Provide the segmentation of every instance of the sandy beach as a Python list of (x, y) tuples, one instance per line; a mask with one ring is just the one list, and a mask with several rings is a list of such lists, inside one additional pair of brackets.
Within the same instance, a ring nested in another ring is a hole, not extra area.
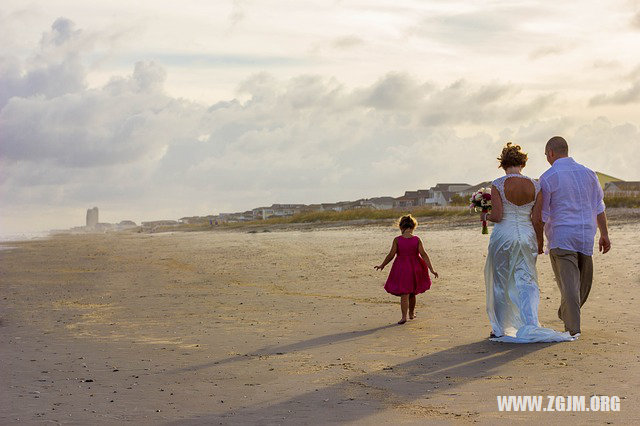
[[(486, 315), (483, 270), (488, 237), (476, 227), (421, 226), (417, 229), (440, 277), (426, 294), (418, 296), (417, 318), (400, 327), (398, 299), (382, 290), (389, 269), (379, 273), (372, 268), (383, 259), (397, 230), (390, 226), (336, 227), (264, 232), (233, 231), (145, 234), (62, 235), (43, 240), (9, 244), (14, 248), (0, 251), (0, 424), (25, 423), (108, 424), (317, 424), (529, 423), (631, 424), (640, 422), (640, 315), (635, 298), (640, 297), (640, 222), (611, 224), (612, 253), (594, 256), (596, 273), (592, 293), (583, 310), (582, 336), (575, 343), (512, 345), (487, 341), (490, 329)], [(621, 397), (619, 412), (498, 412), (498, 395), (542, 395), (546, 395), (585, 396), (600, 395)], [(537, 260), (541, 292), (540, 319), (544, 326), (563, 329), (556, 315), (560, 296), (546, 255)]]

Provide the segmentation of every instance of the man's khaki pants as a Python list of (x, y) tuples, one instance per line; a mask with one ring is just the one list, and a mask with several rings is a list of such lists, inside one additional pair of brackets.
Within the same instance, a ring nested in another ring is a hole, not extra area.
[(563, 249), (555, 248), (550, 250), (550, 255), (551, 263), (561, 295), (561, 304), (558, 313), (559, 318), (562, 319), (565, 325), (565, 331), (569, 331), (572, 334), (580, 333), (580, 308), (586, 301), (592, 286), (593, 272), (593, 266), (592, 257), (581, 253)]

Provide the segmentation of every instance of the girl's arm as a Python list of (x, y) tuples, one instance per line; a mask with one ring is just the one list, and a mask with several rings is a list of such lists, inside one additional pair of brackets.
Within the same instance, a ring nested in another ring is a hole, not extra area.
[(398, 240), (394, 239), (389, 253), (384, 260), (383, 263), (378, 266), (373, 267), (378, 270), (383, 270), (386, 265), (395, 257), (397, 250), (397, 241)]
[(418, 239), (419, 243), (418, 247), (419, 251), (419, 253), (425, 261), (425, 264), (426, 262), (428, 268), (434, 276), (436, 278), (438, 278), (438, 274), (433, 268), (429, 257), (424, 249), (421, 239)]
[(495, 223), (499, 223), (502, 219), (503, 215), (503, 205), (500, 193), (496, 187), (492, 184), (491, 191), (491, 202), (492, 206), (491, 211), (487, 216), (487, 220)]

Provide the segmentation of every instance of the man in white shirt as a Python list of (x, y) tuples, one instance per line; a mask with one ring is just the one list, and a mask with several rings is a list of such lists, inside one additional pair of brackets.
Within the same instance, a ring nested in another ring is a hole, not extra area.
[[(540, 178), (543, 202), (533, 211), (533, 221), (545, 229), (552, 266), (561, 295), (561, 303), (558, 314), (565, 324), (565, 330), (574, 335), (580, 333), (580, 309), (587, 299), (592, 285), (593, 271), (592, 255), (596, 228), (600, 229), (599, 251), (605, 254), (612, 248), (608, 236), (607, 221), (603, 199), (603, 192), (595, 173), (586, 167), (575, 162), (568, 154), (568, 146), (566, 140), (556, 135), (548, 141), (545, 148), (545, 154), (551, 166)], [(538, 243), (539, 253), (543, 253), (544, 236), (540, 235)]]

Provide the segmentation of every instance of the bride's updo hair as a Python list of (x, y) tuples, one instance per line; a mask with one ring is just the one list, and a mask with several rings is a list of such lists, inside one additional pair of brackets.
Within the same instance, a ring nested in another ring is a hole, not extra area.
[(505, 169), (516, 166), (525, 166), (528, 158), (527, 154), (523, 152), (521, 147), (518, 145), (514, 145), (509, 141), (502, 150), (501, 156), (497, 158), (500, 162), (499, 167)]
[(414, 229), (417, 227), (418, 223), (416, 219), (410, 214), (403, 216), (399, 219), (398, 223), (399, 229), (403, 232), (407, 229)]

